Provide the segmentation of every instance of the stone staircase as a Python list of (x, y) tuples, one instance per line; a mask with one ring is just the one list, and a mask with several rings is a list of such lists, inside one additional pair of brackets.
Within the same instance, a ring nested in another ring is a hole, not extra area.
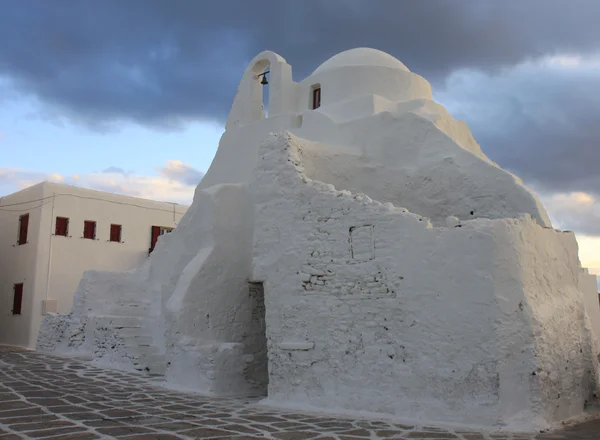
[(130, 316), (103, 316), (94, 318), (94, 325), (96, 330), (97, 348), (95, 358), (99, 359), (108, 358), (114, 363), (121, 364), (127, 361), (138, 371), (146, 372), (152, 375), (164, 375), (166, 367), (166, 357), (157, 344), (151, 333), (145, 325), (150, 318), (146, 318)]

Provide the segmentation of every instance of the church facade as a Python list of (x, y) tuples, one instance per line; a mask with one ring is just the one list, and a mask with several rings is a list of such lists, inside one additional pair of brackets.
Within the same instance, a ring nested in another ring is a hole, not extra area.
[[(148, 261), (139, 269), (125, 273), (85, 272), (70, 315), (47, 315), (37, 349), (61, 354), (92, 356), (96, 364), (163, 374), (168, 386), (217, 395), (266, 393), (265, 404), (342, 412), (369, 412), (437, 423), (447, 422), (535, 430), (580, 414), (597, 391), (598, 345), (590, 320), (600, 319), (600, 309), (587, 299), (597, 296), (594, 279), (580, 266), (574, 234), (554, 229), (540, 200), (517, 178), (486, 157), (466, 126), (433, 101), (429, 83), (391, 56), (373, 49), (357, 48), (332, 57), (301, 82), (293, 82), (291, 66), (269, 50), (258, 55), (244, 72), (213, 164), (197, 187), (193, 203), (175, 231), (161, 238)], [(268, 112), (262, 103), (265, 83), (269, 86)]]

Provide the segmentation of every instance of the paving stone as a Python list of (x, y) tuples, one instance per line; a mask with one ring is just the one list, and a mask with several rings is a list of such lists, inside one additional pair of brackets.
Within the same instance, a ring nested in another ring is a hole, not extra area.
[(259, 415), (249, 415), (242, 418), (253, 422), (264, 423), (281, 422), (286, 420), (284, 418), (278, 417)]
[(28, 408), (34, 408), (34, 406), (30, 404), (23, 401), (10, 401), (6, 402), (0, 402), (0, 412), (2, 412), (12, 410)]
[(165, 417), (151, 416), (140, 415), (140, 416), (125, 418), (127, 419), (119, 419), (124, 422), (131, 425), (144, 426), (149, 425), (169, 423), (169, 422), (174, 423), (171, 419)]
[(0, 414), (0, 440), (22, 438), (44, 438), (74, 440), (121, 438), (140, 440), (203, 439), (251, 439), (294, 440), (298, 439), (341, 440), (381, 439), (432, 440), (500, 440), (600, 440), (600, 419), (568, 427), (561, 431), (539, 434), (494, 432), (491, 436), (480, 432), (466, 430), (453, 432), (434, 426), (416, 428), (412, 425), (373, 420), (359, 420), (277, 411), (256, 405), (264, 396), (237, 398), (210, 398), (160, 389), (160, 381), (145, 374), (134, 374), (96, 368), (83, 361), (53, 357), (33, 352), (0, 346)]
[(75, 404), (79, 404), (87, 402), (87, 401), (81, 398), (75, 396), (71, 396), (67, 395), (69, 396), (65, 396), (61, 398), (69, 403)]
[(28, 398), (27, 401), (37, 405), (48, 407), (59, 406), (63, 406), (67, 405), (68, 402), (65, 401), (61, 399), (53, 398)]
[(300, 431), (292, 431), (288, 432), (275, 433), (271, 434), (274, 438), (281, 440), (296, 440), (313, 439), (319, 436), (319, 434), (314, 432)]
[(453, 434), (448, 432), (426, 431), (411, 431), (404, 434), (407, 438), (412, 439), (452, 439), (459, 438)]
[(95, 434), (93, 433), (83, 432), (81, 433), (69, 434), (52, 437), (51, 436), (51, 440), (83, 440), (98, 439), (107, 438), (104, 436)]
[(67, 428), (50, 429), (46, 429), (38, 431), (33, 431), (27, 432), (27, 436), (33, 438), (41, 438), (53, 436), (53, 440), (55, 439), (54, 435), (55, 436), (62, 434), (72, 434), (78, 432), (85, 431), (85, 428), (79, 427), (65, 427)]
[(176, 422), (164, 423), (165, 422), (157, 424), (156, 425), (152, 424), (151, 426), (156, 429), (163, 431), (182, 431), (191, 429), (198, 428), (198, 425), (194, 425), (190, 423), (184, 422)]
[(267, 432), (276, 432), (280, 431), (280, 429), (269, 425), (255, 424), (250, 424), (249, 426), (254, 428), (260, 431)]
[[(221, 420), (209, 419), (199, 418), (193, 419), (195, 418), (191, 418), (187, 419), (184, 419), (192, 423), (194, 423), (203, 426), (216, 426), (225, 425), (226, 423), (225, 421)], [(177, 419), (180, 420), (184, 420), (182, 419)]]
[(78, 413), (69, 413), (67, 417), (72, 420), (82, 421), (83, 420), (98, 420), (103, 418), (104, 417), (100, 414), (93, 412), (80, 412)]
[(75, 424), (73, 423), (61, 420), (55, 420), (53, 421), (47, 421), (32, 423), (22, 423), (9, 425), (9, 428), (15, 431), (23, 432), (30, 431), (34, 431), (46, 429), (56, 428), (68, 426), (75, 426)]
[(125, 426), (105, 428), (97, 428), (96, 431), (102, 434), (115, 437), (125, 436), (135, 434), (140, 434), (156, 432), (150, 429), (137, 426), (129, 426), (125, 425)]
[(123, 422), (115, 420), (102, 419), (100, 420), (85, 420), (81, 422), (83, 425), (94, 428), (99, 427), (107, 427), (126, 426)]
[(0, 440), (23, 440), (21, 439), (23, 438), (18, 435), (9, 433), (3, 434), (0, 431)]
[[(365, 438), (359, 437), (342, 435), (338, 435), (337, 438), (337, 439), (342, 440), (362, 440)], [(396, 440), (395, 438), (394, 440)]]
[(402, 431), (394, 430), (386, 429), (388, 430), (376, 430), (375, 432), (378, 437), (383, 438), (390, 438), (395, 436), (397, 437), (402, 435), (403, 433)]
[(122, 418), (129, 417), (140, 416), (140, 413), (131, 411), (130, 410), (112, 409), (113, 410), (109, 410), (101, 411), (101, 414), (111, 418)]
[(207, 438), (223, 436), (231, 436), (233, 433), (230, 431), (226, 431), (221, 429), (211, 428), (197, 428), (187, 431), (182, 431), (180, 434), (187, 436), (198, 438)]
[(176, 435), (170, 434), (141, 434), (143, 435), (126, 436), (121, 438), (131, 440), (175, 440), (184, 438), (186, 437), (181, 437)]
[(368, 438), (371, 437), (371, 432), (367, 430), (363, 429), (354, 429), (348, 431), (344, 430), (339, 433), (347, 436), (362, 437)]
[(250, 427), (237, 424), (228, 424), (221, 427), (224, 429), (229, 430), (237, 433), (248, 434), (256, 434), (260, 432), (260, 431)]
[(61, 414), (74, 413), (79, 413), (82, 411), (82, 407), (78, 406), (68, 405), (62, 405), (60, 406), (54, 406), (46, 408), (47, 410), (52, 412), (53, 413)]
[(273, 423), (270, 425), (283, 429), (294, 429), (301, 428), (307, 425), (300, 423), (299, 423), (295, 421), (284, 421), (282, 422)]
[(30, 398), (53, 398), (60, 397), (65, 394), (63, 393), (59, 393), (54, 391), (50, 391), (42, 389), (38, 390), (30, 391), (26, 391), (20, 392), (21, 395), (29, 399)]

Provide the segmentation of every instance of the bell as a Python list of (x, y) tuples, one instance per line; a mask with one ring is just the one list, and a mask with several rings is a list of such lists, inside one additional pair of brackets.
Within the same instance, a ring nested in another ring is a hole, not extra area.
[(261, 83), (263, 86), (268, 84), (268, 81), (265, 73), (264, 75), (263, 73)]

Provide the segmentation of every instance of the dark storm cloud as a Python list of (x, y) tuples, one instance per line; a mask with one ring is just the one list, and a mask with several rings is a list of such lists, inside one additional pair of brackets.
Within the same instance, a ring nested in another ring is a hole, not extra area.
[(503, 167), (509, 169), (529, 183), (547, 191), (559, 192), (584, 191), (600, 197), (600, 58), (579, 60), (575, 59), (560, 60), (522, 64), (495, 76), (473, 71), (459, 71), (449, 77), (444, 88), (437, 95), (456, 117), (466, 121), (485, 152)]
[[(190, 121), (207, 119), (224, 122), (239, 80), (247, 63), (258, 53), (266, 48), (281, 54), (293, 66), (295, 79), (302, 79), (327, 58), (343, 50), (363, 46), (381, 49), (401, 59), (408, 67), (431, 81), (437, 98), (447, 104), (453, 115), (467, 121), (484, 150), (490, 157), (545, 193), (579, 191), (590, 193), (600, 201), (600, 68), (562, 67), (521, 63), (551, 55), (600, 54), (600, 0), (422, 0), (416, 1), (380, 0), (101, 0), (3, 0), (0, 12), (0, 105), (20, 93), (36, 96), (44, 106), (42, 116), (51, 121), (65, 117), (101, 131), (119, 123), (133, 122), (157, 128), (178, 128)], [(159, 171), (170, 179), (196, 184), (202, 173), (172, 163)], [(596, 201), (589, 210), (576, 216), (580, 229), (597, 233)]]
[(297, 2), (278, 0), (165, 1), (161, 0), (88, 0), (66, 1), (3, 0), (0, 16), (0, 74), (11, 80), (17, 90), (34, 94), (61, 114), (91, 125), (117, 120), (130, 120), (154, 126), (176, 127), (189, 120), (206, 118), (224, 121), (241, 74), (247, 62), (260, 51), (268, 48), (281, 54), (294, 66), (296, 78), (307, 75), (325, 59), (342, 50), (360, 46), (376, 47), (397, 56), (413, 70), (436, 82), (458, 67), (491, 69), (547, 53), (595, 51), (600, 43), (600, 2), (593, 0), (504, 2), (488, 0), (432, 0), (428, 1), (364, 0), (305, 0)]
[(461, 70), (450, 75), (444, 87), (437, 92), (437, 98), (448, 107), (454, 116), (467, 122), (485, 153), (503, 167), (515, 173), (542, 195), (547, 209), (558, 227), (590, 235), (600, 235), (600, 58), (582, 59), (572, 58), (521, 64), (505, 70), (501, 75), (491, 75), (470, 70)]

